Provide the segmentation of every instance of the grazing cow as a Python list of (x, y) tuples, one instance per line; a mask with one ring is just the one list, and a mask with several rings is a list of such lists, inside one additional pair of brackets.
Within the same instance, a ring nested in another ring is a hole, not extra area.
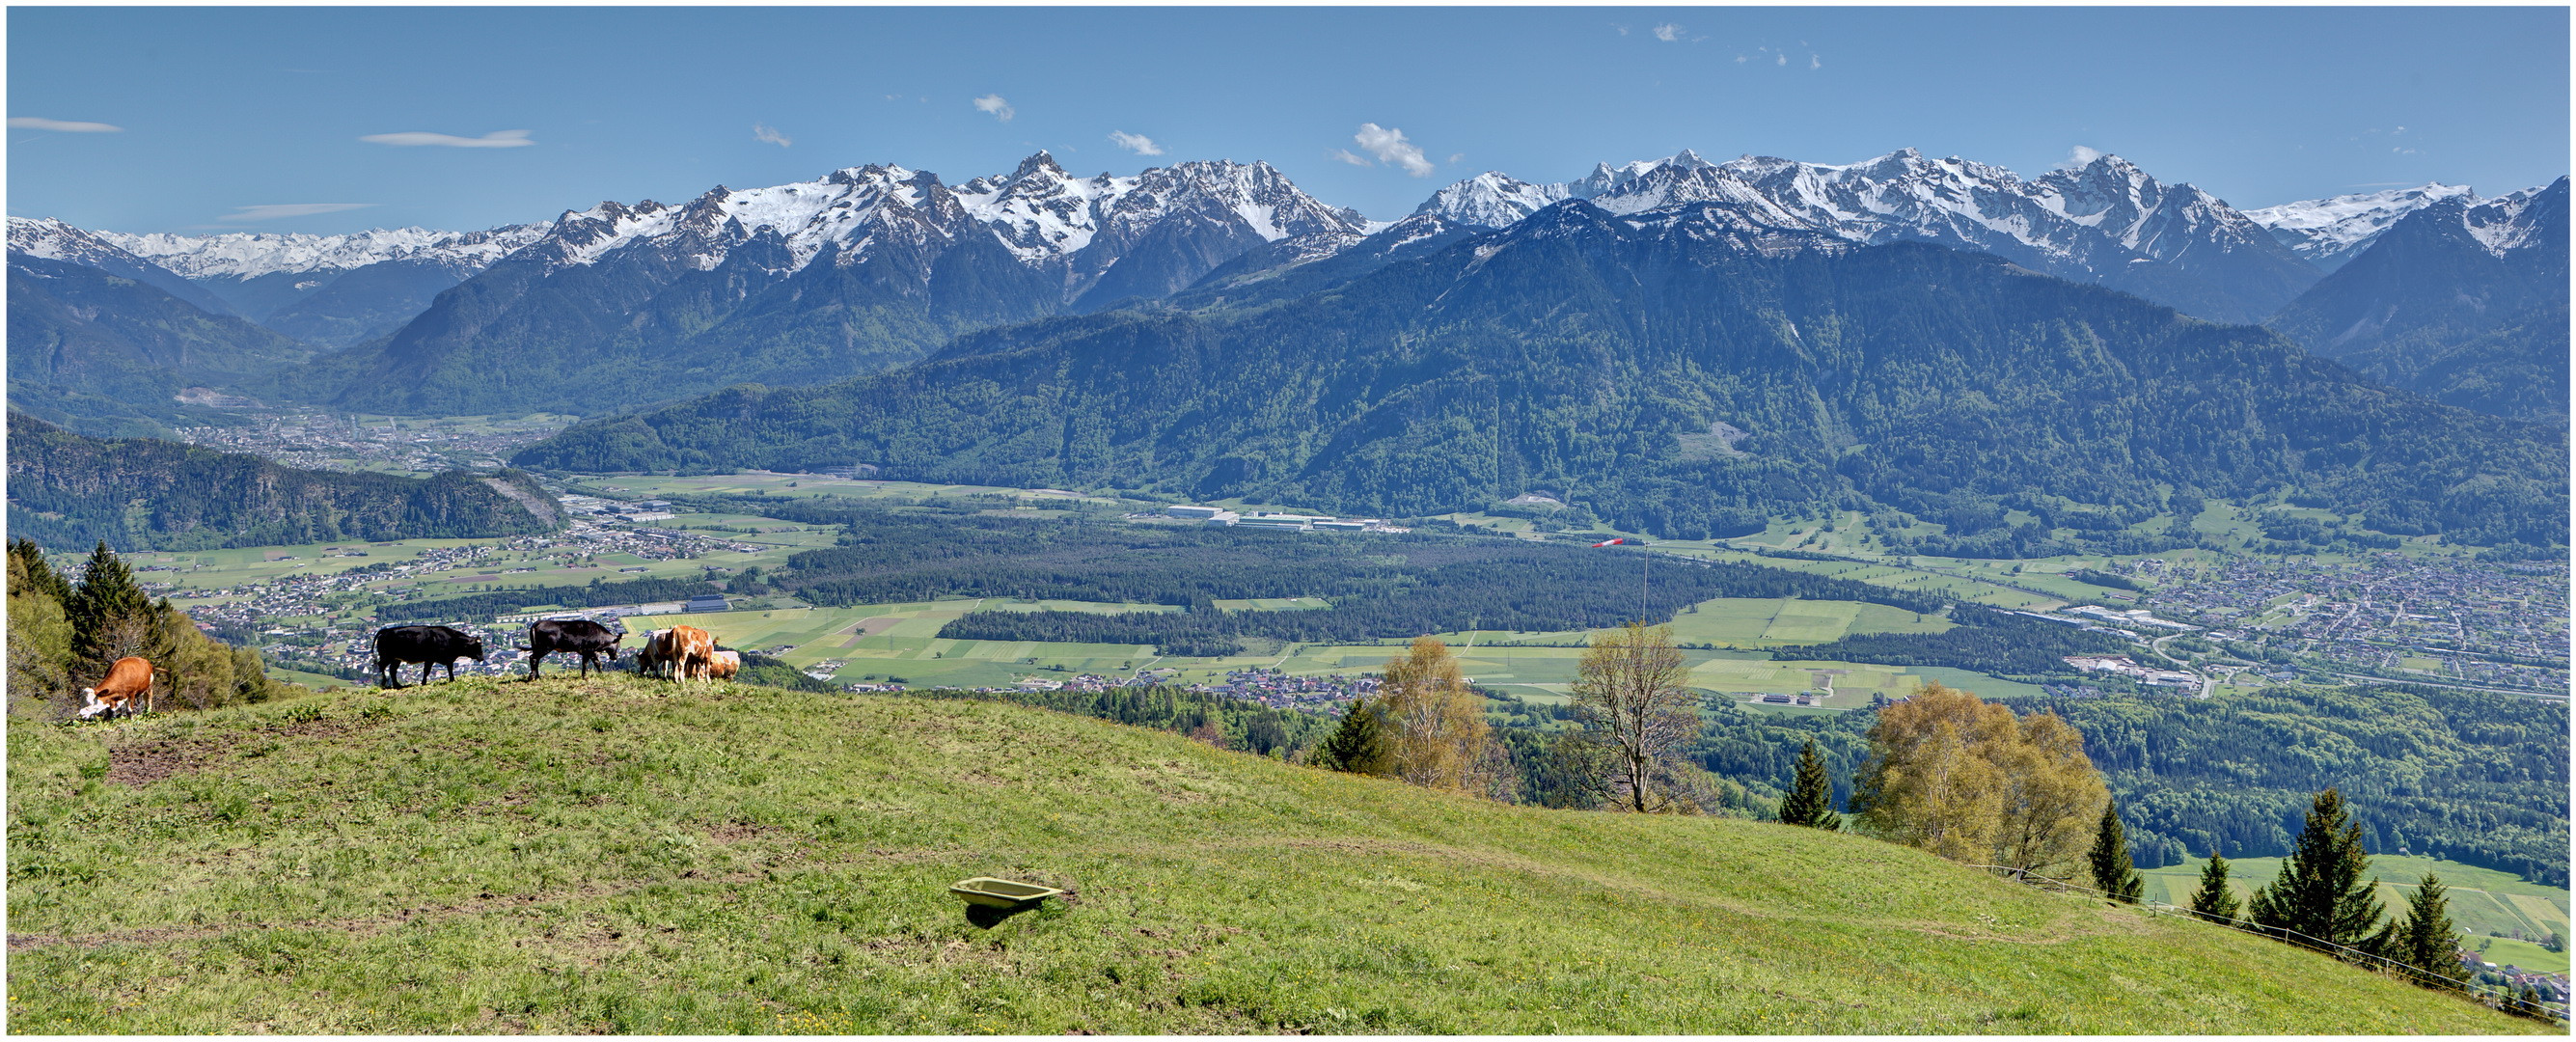
[(81, 719), (93, 719), (101, 716), (134, 715), (133, 701), (139, 697), (149, 700), (156, 668), (143, 657), (129, 656), (113, 662), (107, 676), (95, 686), (81, 689), (84, 703), (77, 715)]
[(538, 678), (542, 661), (547, 655), (559, 651), (577, 654), (581, 661), (581, 675), (585, 678), (594, 667), (606, 670), (597, 663), (598, 655), (604, 651), (611, 662), (615, 662), (623, 636), (594, 621), (580, 619), (566, 620), (543, 620), (533, 623), (528, 630), (530, 645), (516, 648), (532, 654), (529, 660), (531, 682)]
[(670, 661), (667, 631), (647, 630), (642, 635), (642, 642), (635, 654), (635, 672), (640, 676), (662, 677), (667, 675), (667, 668)]
[(399, 666), (414, 662), (423, 663), (423, 684), (427, 684), (432, 667), (444, 665), (452, 682), (455, 678), (454, 661), (459, 658), (469, 658), (479, 662), (485, 659), (481, 639), (444, 625), (409, 625), (382, 628), (376, 635), (377, 668), (380, 686), (402, 687), (399, 678)]
[(713, 679), (730, 679), (736, 676), (741, 666), (741, 657), (739, 652), (728, 650), (714, 651), (709, 673)]
[(668, 644), (669, 658), (680, 679), (708, 679), (714, 656), (714, 640), (706, 630), (686, 625), (676, 625), (664, 634)]

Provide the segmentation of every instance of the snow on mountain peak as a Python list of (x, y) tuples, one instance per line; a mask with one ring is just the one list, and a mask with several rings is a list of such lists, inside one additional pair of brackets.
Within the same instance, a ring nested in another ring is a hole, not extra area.
[(371, 230), (343, 235), (288, 233), (231, 233), (203, 236), (98, 232), (99, 238), (188, 278), (226, 277), (244, 280), (270, 274), (344, 271), (386, 261), (430, 261), (471, 274), (543, 236), (548, 226), (529, 223), (469, 232), (440, 231), (417, 227)]
[(2420, 186), (2299, 201), (2243, 211), (2247, 218), (2270, 231), (2276, 239), (2300, 256), (2323, 267), (2335, 266), (2359, 253), (2408, 213), (2454, 198), (2468, 205), (2479, 201), (2472, 188), (2434, 182)]

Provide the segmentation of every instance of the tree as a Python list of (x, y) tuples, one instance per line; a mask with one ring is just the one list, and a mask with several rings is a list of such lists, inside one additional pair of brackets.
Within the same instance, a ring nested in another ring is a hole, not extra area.
[(2410, 898), (2407, 915), (2396, 931), (2391, 957), (2407, 966), (2412, 977), (2425, 986), (2447, 990), (2459, 989), (2460, 963), (2457, 956), (2457, 931), (2447, 912), (2446, 887), (2435, 874), (2426, 873)]
[(1487, 746), (1493, 744), (1490, 726), (1484, 718), (1483, 698), (1469, 688), (1446, 645), (1434, 637), (1417, 637), (1406, 654), (1388, 661), (1378, 703), (1391, 733), (1396, 774), (1406, 781), (1427, 787), (1455, 791), (1483, 792), (1488, 777)]
[(12, 694), (37, 699), (48, 699), (69, 692), (72, 633), (64, 604), (70, 593), (69, 583), (45, 561), (42, 551), (30, 540), (22, 538), (9, 542), (7, 566), (7, 690)]
[(1668, 760), (1697, 737), (1702, 729), (1698, 701), (1686, 684), (1687, 674), (1680, 651), (1673, 646), (1669, 627), (1647, 628), (1641, 621), (1596, 636), (1580, 661), (1578, 680), (1572, 691), (1576, 720), (1610, 753), (1609, 785), (1618, 807), (1640, 813), (1683, 810), (1673, 784), (1657, 785), (1675, 772)]
[(1836, 831), (1842, 827), (1841, 815), (1834, 809), (1832, 787), (1816, 742), (1811, 738), (1806, 741), (1798, 761), (1792, 791), (1780, 806), (1781, 823)]
[(2189, 908), (2203, 917), (2222, 924), (2234, 922), (2239, 916), (2241, 905), (2229, 884), (2228, 865), (2225, 859), (2213, 851), (2203, 873), (2199, 887), (2189, 899)]
[(2117, 812), (2116, 800), (2106, 800), (2089, 857), (2091, 873), (2097, 887), (2121, 903), (2137, 903), (2142, 889), (2142, 877), (2135, 871)]
[(65, 609), (72, 626), (72, 668), (77, 678), (103, 677), (109, 665), (121, 657), (146, 653), (154, 621), (152, 600), (133, 580), (130, 570), (102, 540), (89, 559), (86, 571), (66, 602)]
[(1850, 807), (1865, 831), (1955, 860), (1996, 864), (2051, 875), (2074, 861), (2108, 791), (2082, 750), (2081, 735), (2050, 713), (2020, 720), (2007, 708), (1932, 682), (1906, 700), (1883, 708), (1869, 732), (1871, 752), (1855, 779)]
[(1353, 702), (1335, 731), (1315, 747), (1311, 762), (1333, 770), (1379, 777), (1389, 777), (1395, 774), (1394, 750), (1389, 728), (1378, 705), (1366, 698)]
[(2254, 892), (2248, 904), (2248, 918), (2259, 926), (2292, 932), (2286, 939), (2303, 946), (2321, 947), (2326, 944), (2359, 945), (2368, 942), (2384, 913), (2371, 891), (2375, 882), (2362, 879), (2368, 865), (2358, 825), (2352, 822), (2339, 791), (2330, 787), (2315, 796), (2301, 832), (2275, 880)]

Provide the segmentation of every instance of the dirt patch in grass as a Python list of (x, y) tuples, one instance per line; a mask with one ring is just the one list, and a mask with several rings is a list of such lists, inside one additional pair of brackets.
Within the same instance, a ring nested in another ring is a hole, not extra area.
[(106, 779), (111, 784), (138, 787), (169, 778), (201, 770), (218, 760), (227, 744), (203, 740), (157, 739), (124, 744), (110, 748), (110, 764)]

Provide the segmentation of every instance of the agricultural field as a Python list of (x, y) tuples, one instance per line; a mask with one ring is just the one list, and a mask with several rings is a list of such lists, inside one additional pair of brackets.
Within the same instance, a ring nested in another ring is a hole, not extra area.
[[(2547, 952), (2536, 944), (2514, 940), (2515, 935), (2535, 941), (2555, 931), (2562, 939), (2570, 935), (2570, 890), (2527, 881), (2515, 875), (2456, 862), (2420, 856), (2373, 855), (2368, 869), (2379, 881), (2376, 894), (2392, 916), (2401, 916), (2418, 879), (2429, 872), (2438, 874), (2446, 886), (2449, 914), (2473, 948), (2496, 933), (2486, 957), (2499, 964), (2511, 962), (2526, 969), (2559, 972), (2569, 969), (2568, 954)], [(2143, 897), (2172, 904), (2187, 904), (2207, 860), (2195, 859), (2184, 864), (2140, 871), (2145, 881)], [(2277, 876), (2282, 858), (2267, 857), (2229, 860), (2230, 882), (2241, 898)]]
[(728, 474), (684, 476), (634, 475), (589, 476), (572, 483), (573, 491), (631, 500), (710, 495), (761, 495), (800, 498), (830, 496), (864, 499), (893, 498), (920, 499), (938, 496), (1001, 496), (1032, 502), (1051, 499), (1146, 508), (1158, 504), (1052, 489), (1024, 489), (994, 486), (931, 484), (811, 474), (753, 471)]

